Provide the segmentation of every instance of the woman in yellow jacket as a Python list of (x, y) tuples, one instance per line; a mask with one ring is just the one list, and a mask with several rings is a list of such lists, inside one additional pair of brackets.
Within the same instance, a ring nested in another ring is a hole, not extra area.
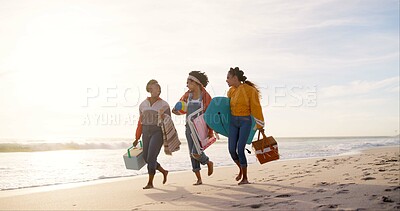
[(238, 185), (249, 183), (247, 176), (247, 162), (245, 154), (245, 146), (251, 130), (252, 121), (251, 116), (252, 115), (256, 121), (256, 125), (259, 130), (263, 130), (264, 126), (264, 120), (259, 99), (260, 92), (252, 82), (248, 81), (246, 76), (244, 76), (244, 72), (237, 67), (230, 69), (227, 75), (227, 83), (230, 88), (227, 94), (228, 98), (230, 98), (230, 106), (232, 115), (230, 125), (228, 141), (229, 152), (233, 160), (239, 168), (239, 173), (236, 179), (237, 181), (241, 180)]

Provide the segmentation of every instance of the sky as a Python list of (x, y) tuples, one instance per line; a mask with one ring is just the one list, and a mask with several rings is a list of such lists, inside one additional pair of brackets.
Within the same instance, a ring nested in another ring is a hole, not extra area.
[[(249, 1), (231, 0), (186, 1), (182, 0), (156, 1), (101, 1), (60, 1), (0, 0), (0, 139), (59, 139), (96, 137), (101, 138), (133, 138), (138, 120), (138, 105), (149, 96), (144, 87), (150, 79), (157, 79), (162, 88), (161, 97), (172, 107), (186, 91), (186, 80), (189, 72), (194, 70), (203, 71), (208, 75), (210, 82), (206, 89), (213, 96), (225, 96), (229, 88), (224, 80), (230, 67), (238, 67), (243, 70), (248, 79), (258, 85), (262, 94), (261, 102), (266, 123), (266, 133), (278, 137), (365, 136), (391, 136), (399, 134), (399, 0), (306, 0), (298, 1), (258, 0)], [(184, 138), (184, 116), (173, 116), (180, 136)]]

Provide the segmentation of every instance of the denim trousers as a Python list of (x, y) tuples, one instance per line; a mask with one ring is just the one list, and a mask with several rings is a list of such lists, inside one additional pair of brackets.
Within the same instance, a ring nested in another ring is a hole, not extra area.
[(147, 164), (148, 173), (152, 175), (154, 175), (156, 172), (157, 167), (160, 165), (157, 161), (157, 158), (163, 145), (163, 140), (162, 131), (161, 127), (154, 125), (143, 125), (142, 139), (143, 141), (143, 155), (144, 159)]
[[(193, 138), (192, 140), (190, 128), (187, 124), (185, 133), (189, 150), (190, 157), (192, 166), (192, 171), (195, 172), (201, 170), (200, 164), (204, 165), (208, 163), (209, 159), (209, 157), (203, 152), (202, 151), (198, 152), (197, 151), (194, 145)], [(193, 157), (192, 154), (200, 154), (200, 156), (196, 158)]]
[(241, 167), (247, 167), (247, 160), (245, 154), (245, 148), (247, 140), (251, 130), (252, 120), (251, 121), (251, 116), (233, 116), (232, 114), (231, 118), (229, 130), (228, 145), (229, 152), (231, 156), (231, 158), (235, 161), (239, 161)]

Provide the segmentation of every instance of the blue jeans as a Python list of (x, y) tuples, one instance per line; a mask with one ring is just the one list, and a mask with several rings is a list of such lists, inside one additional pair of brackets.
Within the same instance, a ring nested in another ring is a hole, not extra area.
[(232, 114), (231, 118), (229, 130), (228, 145), (229, 152), (231, 156), (231, 158), (235, 161), (239, 161), (241, 167), (247, 167), (247, 162), (245, 154), (245, 146), (251, 130), (252, 121), (250, 116), (233, 116)]
[[(208, 163), (209, 159), (209, 157), (204, 154), (206, 153), (202, 152), (197, 152), (197, 151), (194, 145), (193, 140), (191, 136), (191, 132), (188, 125), (186, 125), (186, 129), (185, 133), (189, 150), (190, 158), (191, 158), (192, 170), (194, 172), (201, 170), (200, 164), (204, 165)], [(199, 158), (195, 159), (192, 155), (193, 153), (196, 154), (201, 153)]]
[(143, 141), (143, 155), (144, 159), (147, 164), (148, 173), (152, 175), (154, 175), (156, 172), (157, 167), (160, 165), (157, 161), (157, 158), (161, 149), (163, 145), (163, 139), (161, 127), (154, 125), (143, 125), (142, 139)]

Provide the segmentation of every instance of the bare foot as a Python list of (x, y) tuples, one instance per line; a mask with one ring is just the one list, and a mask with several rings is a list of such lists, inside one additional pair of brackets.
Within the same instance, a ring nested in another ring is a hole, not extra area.
[(143, 186), (143, 189), (149, 189), (154, 188), (153, 185), (151, 185), (147, 184), (144, 188)]
[(213, 163), (214, 162), (210, 161), (207, 163), (208, 169), (208, 176), (212, 175), (213, 171)]
[(202, 183), (201, 179), (200, 181), (199, 179), (197, 182), (192, 185), (201, 185)]
[(248, 180), (247, 179), (243, 179), (242, 181), (238, 183), (238, 185), (249, 184), (250, 184)]
[(239, 172), (239, 173), (235, 179), (237, 180), (235, 181), (239, 181), (242, 177), (242, 172)]
[(163, 178), (164, 176), (163, 180), (163, 184), (165, 184), (167, 180), (168, 171), (165, 171), (163, 174)]

